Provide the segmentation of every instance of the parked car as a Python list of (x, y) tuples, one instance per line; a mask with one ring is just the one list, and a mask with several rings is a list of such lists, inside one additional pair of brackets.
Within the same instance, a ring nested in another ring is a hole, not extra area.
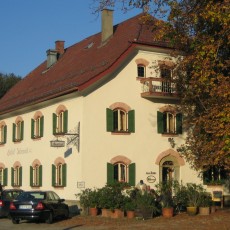
[(23, 190), (19, 189), (7, 189), (3, 190), (0, 194), (0, 217), (4, 217), (8, 216), (9, 212), (10, 204), (10, 202), (16, 198), (22, 191), (23, 193)]
[(19, 195), (16, 200), (12, 201), (10, 205), (10, 209), (9, 216), (14, 224), (19, 224), (20, 220), (33, 220), (44, 221), (47, 223), (51, 224), (55, 218), (60, 217), (68, 219), (69, 215), (69, 209), (68, 205), (64, 203), (65, 199), (61, 199), (55, 192), (51, 191), (25, 191)]

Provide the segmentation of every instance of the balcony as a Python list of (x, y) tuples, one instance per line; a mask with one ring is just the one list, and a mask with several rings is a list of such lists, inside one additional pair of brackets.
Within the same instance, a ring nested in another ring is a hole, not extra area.
[(164, 99), (174, 99), (179, 100), (179, 97), (177, 92), (176, 91), (176, 83), (172, 81), (168, 81), (164, 79), (160, 78), (155, 78), (151, 77), (147, 78), (140, 79), (142, 86), (142, 91), (141, 96), (145, 98)]

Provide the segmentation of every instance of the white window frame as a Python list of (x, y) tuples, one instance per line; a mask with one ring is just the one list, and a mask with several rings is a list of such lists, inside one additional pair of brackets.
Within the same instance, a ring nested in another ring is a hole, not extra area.
[(40, 165), (35, 165), (33, 168), (33, 185), (35, 186), (39, 186), (39, 182), (40, 178), (39, 175)]
[[(113, 110), (114, 116), (114, 131), (124, 131), (124, 132), (128, 131), (128, 114), (125, 110), (119, 109), (115, 109)], [(114, 114), (117, 113), (117, 116)]]
[(13, 173), (14, 171), (14, 181), (13, 182), (14, 186), (20, 186), (20, 166), (17, 166), (15, 167)]
[(128, 166), (126, 164), (119, 162), (117, 163), (115, 163), (114, 166), (114, 171), (117, 165), (118, 169), (118, 178), (114, 178), (114, 179), (119, 181), (120, 182), (128, 182), (126, 183), (130, 182), (128, 180), (129, 176), (128, 178)]
[(2, 186), (4, 183), (4, 169), (2, 168), (0, 168), (0, 182)]
[(172, 114), (174, 113), (168, 112), (164, 112), (165, 117), (166, 116), (165, 118), (166, 130), (163, 131), (166, 133), (176, 133), (176, 115)]

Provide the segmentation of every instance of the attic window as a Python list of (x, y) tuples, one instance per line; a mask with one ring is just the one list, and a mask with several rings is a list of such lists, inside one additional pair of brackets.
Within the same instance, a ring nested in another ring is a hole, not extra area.
[(92, 42), (88, 44), (85, 48), (86, 49), (90, 49), (94, 44), (94, 42)]

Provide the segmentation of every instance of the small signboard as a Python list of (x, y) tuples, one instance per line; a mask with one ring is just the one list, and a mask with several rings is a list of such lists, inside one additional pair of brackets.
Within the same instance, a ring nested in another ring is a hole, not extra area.
[(53, 147), (64, 147), (65, 145), (65, 141), (57, 140), (54, 140), (50, 141), (50, 146)]
[(83, 181), (79, 182), (77, 182), (77, 188), (85, 188), (85, 182)]

